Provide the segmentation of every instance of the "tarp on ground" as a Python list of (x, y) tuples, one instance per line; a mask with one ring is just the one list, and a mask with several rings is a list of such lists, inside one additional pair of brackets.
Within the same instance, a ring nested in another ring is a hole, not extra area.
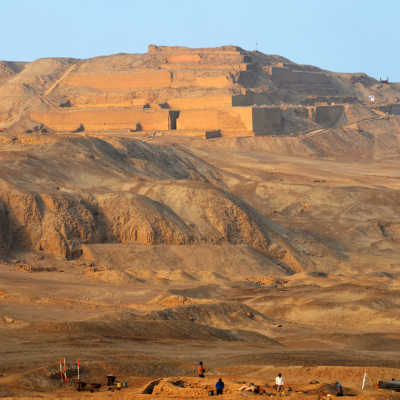
[(397, 380), (393, 381), (379, 381), (379, 389), (385, 389), (400, 390), (400, 380)]

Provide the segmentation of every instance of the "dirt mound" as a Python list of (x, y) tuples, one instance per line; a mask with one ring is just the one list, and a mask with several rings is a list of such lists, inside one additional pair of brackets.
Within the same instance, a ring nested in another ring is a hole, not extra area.
[[(148, 246), (146, 245), (121, 243), (117, 244), (98, 244), (82, 245), (83, 257), (94, 262), (99, 266), (111, 269), (120, 265), (132, 275), (144, 280), (161, 279), (157, 277), (158, 271), (169, 271), (177, 269), (184, 270), (200, 282), (209, 283), (220, 277), (207, 274), (213, 272), (230, 280), (234, 277), (250, 276), (254, 274), (283, 276), (287, 275), (287, 271), (275, 261), (267, 258), (247, 245), (233, 245), (226, 243), (217, 246), (210, 244), (193, 244), (189, 246), (167, 245)], [(218, 282), (223, 285), (230, 284), (226, 279)], [(173, 282), (168, 280), (164, 282)]]
[(185, 289), (181, 290), (177, 289), (172, 289), (164, 291), (159, 295), (147, 303), (149, 305), (160, 305), (164, 307), (171, 307), (179, 305), (200, 304), (213, 303), (218, 294), (218, 289), (208, 286), (202, 286), (197, 288), (191, 289)]
[(157, 274), (157, 278), (166, 279), (174, 281), (183, 282), (193, 282), (198, 280), (195, 277), (191, 275), (187, 272), (183, 270), (175, 270), (173, 271), (158, 271)]
[(44, 267), (32, 265), (22, 264), (24, 265), (19, 265), (16, 269), (17, 271), (22, 272), (34, 273), (43, 272), (64, 272), (64, 271), (58, 268), (54, 267)]
[(288, 280), (283, 278), (277, 277), (251, 277), (247, 279), (250, 282), (262, 285), (272, 285), (270, 284), (277, 285), (283, 285), (288, 282)]
[(181, 298), (190, 299), (207, 300), (214, 299), (218, 295), (218, 291), (216, 288), (208, 286), (202, 286), (197, 288), (189, 289), (181, 289), (183, 290), (175, 289), (171, 289), (163, 291), (162, 293), (147, 303), (150, 304), (161, 304), (172, 296), (183, 297)]
[(98, 270), (95, 268), (89, 268), (84, 271), (84, 274), (94, 279), (101, 280), (99, 281), (110, 283), (122, 285), (126, 285), (138, 283), (142, 283), (143, 281), (123, 271), (115, 270)]
[[(330, 383), (323, 383), (311, 384), (299, 387), (296, 391), (309, 395), (329, 396), (336, 396), (337, 392), (337, 386), (335, 382)], [(354, 390), (347, 388), (343, 388), (344, 396), (355, 396), (358, 394)]]
[(233, 302), (218, 302), (216, 303), (197, 304), (187, 305), (180, 305), (161, 310), (150, 311), (146, 315), (146, 319), (156, 320), (181, 321), (193, 321), (196, 325), (199, 324), (216, 327), (221, 329), (232, 328), (233, 325), (242, 329), (260, 331), (268, 331), (271, 327), (273, 323), (272, 319), (244, 304)]
[(50, 333), (54, 332), (74, 334), (84, 334), (110, 336), (121, 336), (127, 338), (146, 340), (162, 339), (189, 340), (226, 341), (248, 341), (268, 344), (274, 346), (282, 346), (282, 345), (266, 336), (258, 333), (239, 330), (229, 331), (191, 322), (154, 320), (152, 321), (125, 319), (121, 320), (105, 321), (92, 320), (82, 321), (71, 323), (32, 323), (30, 328)]
[(215, 139), (211, 143), (206, 141), (202, 142), (198, 141), (190, 144), (190, 146), (206, 149), (216, 148), (225, 149), (263, 151), (271, 154), (304, 157), (350, 160), (358, 160), (373, 159), (379, 154), (385, 154), (391, 157), (395, 156), (395, 151), (388, 148), (386, 143), (390, 143), (394, 148), (398, 148), (398, 138), (393, 132), (400, 132), (400, 121), (393, 117), (379, 119), (375, 116), (356, 123), (352, 122), (340, 129), (317, 130), (297, 137), (255, 137), (241, 138)]
[(220, 274), (215, 272), (205, 271), (196, 271), (195, 274), (198, 280), (208, 283), (218, 283), (223, 284), (228, 282), (231, 280), (227, 277), (223, 276)]
[[(293, 248), (282, 236), (288, 230), (275, 224), (238, 198), (219, 188), (204, 182), (206, 175), (200, 170), (205, 167), (204, 162), (199, 162), (194, 156), (186, 155), (187, 161), (191, 166), (186, 170), (197, 170), (190, 160), (200, 167), (195, 179), (171, 182), (165, 180), (142, 183), (133, 183), (126, 178), (134, 173), (135, 168), (129, 160), (141, 146), (129, 148), (131, 141), (117, 142), (126, 147), (123, 151), (100, 139), (57, 139), (52, 138), (47, 145), (42, 145), (47, 151), (40, 155), (39, 147), (35, 157), (42, 158), (43, 166), (53, 157), (52, 176), (58, 175), (65, 183), (56, 185), (44, 167), (28, 183), (23, 176), (13, 174), (6, 157), (4, 170), (13, 184), (26, 190), (2, 193), (1, 199), (7, 216), (1, 227), (15, 233), (17, 229), (15, 214), (24, 221), (21, 234), (13, 236), (13, 246), (17, 244), (38, 250), (50, 251), (55, 255), (71, 259), (80, 256), (83, 243), (103, 243), (107, 242), (182, 245), (205, 244), (225, 244), (248, 246), (268, 259), (282, 259), (282, 273), (302, 270), (310, 261)], [(168, 148), (146, 146), (163, 160), (170, 154), (169, 163), (173, 163), (179, 154)], [(122, 187), (128, 187), (129, 191), (107, 191), (107, 182), (111, 182), (116, 179)], [(21, 162), (26, 172), (37, 167), (36, 161), (21, 156)], [(44, 192), (38, 192), (39, 176), (52, 182)], [(68, 159), (81, 159), (76, 166), (79, 173), (74, 172), (74, 167)], [(176, 279), (192, 279), (183, 273), (175, 272)], [(80, 185), (89, 191), (84, 194), (74, 189)], [(181, 173), (176, 175), (175, 179), (187, 177)], [(210, 180), (217, 181), (209, 171)], [(47, 211), (39, 218), (42, 209)], [(2, 247), (7, 246), (2, 239)], [(13, 148), (19, 145), (13, 142)], [(103, 190), (97, 190), (98, 184)], [(57, 229), (58, 224), (64, 228)]]
[(0, 324), (16, 324), (23, 323), (23, 321), (16, 320), (10, 317), (6, 316), (0, 316)]
[(0, 82), (8, 79), (15, 75), (17, 72), (13, 67), (12, 69), (12, 64), (4, 61), (0, 61)]

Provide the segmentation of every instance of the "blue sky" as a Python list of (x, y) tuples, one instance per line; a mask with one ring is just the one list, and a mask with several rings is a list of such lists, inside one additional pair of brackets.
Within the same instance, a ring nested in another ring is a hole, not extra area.
[(278, 1), (260, 0), (197, 0), (154, 0), (150, 1), (124, 0), (84, 0), (78, 1), (17, 0), (1, 1), (0, 60), (19, 61), (30, 61), (43, 57), (64, 57), (87, 58), (118, 53), (146, 53), (148, 44), (167, 45), (179, 45), (191, 47), (211, 47), (230, 44), (240, 46), (247, 50), (254, 50), (257, 41), (259, 51), (283, 56), (297, 63), (310, 64), (336, 72), (364, 72), (378, 79), (389, 77), (390, 81), (400, 82), (399, 20), (400, 16), (400, 0), (388, 0), (384, 2), (352, 0), (282, 0)]

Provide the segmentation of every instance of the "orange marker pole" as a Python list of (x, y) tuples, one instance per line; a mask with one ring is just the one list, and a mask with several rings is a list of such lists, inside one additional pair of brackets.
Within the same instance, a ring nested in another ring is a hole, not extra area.
[(79, 358), (77, 361), (78, 375), (78, 382), (80, 382), (79, 373)]
[(64, 374), (65, 382), (69, 382), (68, 378), (67, 377), (66, 370), (65, 357), (64, 359)]
[(63, 377), (62, 365), (61, 360), (61, 356), (60, 358), (60, 368), (61, 382)]

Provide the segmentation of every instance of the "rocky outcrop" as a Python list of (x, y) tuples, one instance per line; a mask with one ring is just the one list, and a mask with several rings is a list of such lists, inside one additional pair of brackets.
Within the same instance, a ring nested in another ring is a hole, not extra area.
[[(295, 253), (291, 246), (268, 228), (263, 217), (232, 195), (228, 195), (219, 189), (191, 188), (177, 184), (146, 186), (147, 195), (139, 193), (120, 193), (96, 194), (85, 197), (63, 194), (30, 194), (8, 195), (4, 196), (3, 215), (8, 214), (8, 224), (2, 224), (2, 244), (3, 252), (8, 250), (11, 244), (6, 238), (11, 237), (13, 244), (30, 249), (50, 251), (53, 255), (71, 259), (78, 258), (82, 252), (81, 248), (82, 244), (105, 243), (125, 243), (186, 245), (203, 243), (216, 244), (230, 243), (234, 245), (246, 244), (270, 258), (279, 259), (287, 258), (287, 253)], [(295, 270), (298, 260), (293, 263)]]

